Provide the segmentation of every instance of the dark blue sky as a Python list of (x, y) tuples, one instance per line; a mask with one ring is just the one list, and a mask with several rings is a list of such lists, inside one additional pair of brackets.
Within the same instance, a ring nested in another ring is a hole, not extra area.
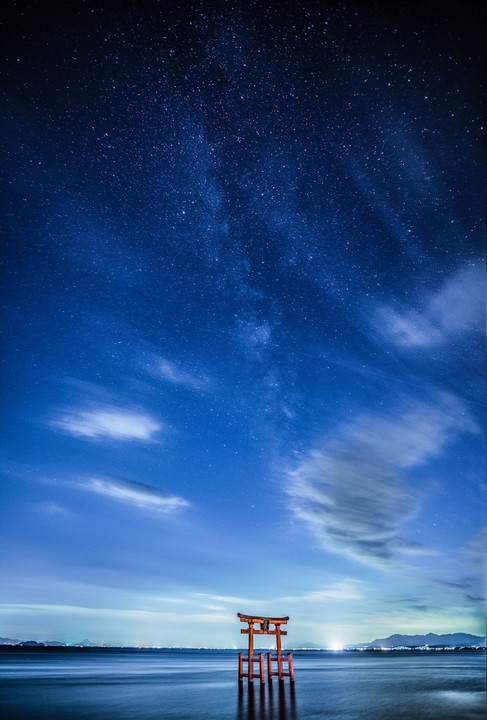
[(485, 368), (483, 61), (481, 3), (368, 3), (138, 2), (130, 9), (86, 1), (50, 10), (39, 3), (8, 3), (2, 13), (2, 244), (3, 330), (2, 577), (0, 636), (158, 645), (240, 645), (236, 611), (291, 616), (292, 640), (337, 645), (402, 632), (483, 632), (485, 520), (484, 436)]

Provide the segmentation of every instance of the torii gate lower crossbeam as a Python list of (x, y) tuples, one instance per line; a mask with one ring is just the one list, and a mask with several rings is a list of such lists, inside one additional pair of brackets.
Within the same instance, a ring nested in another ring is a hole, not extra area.
[[(288, 633), (280, 628), (287, 623), (290, 617), (275, 618), (237, 613), (240, 621), (248, 623), (248, 629), (242, 629), (240, 633), (249, 635), (248, 658), (244, 658), (244, 653), (239, 653), (239, 682), (242, 682), (244, 677), (248, 678), (248, 683), (253, 683), (254, 678), (259, 678), (261, 685), (265, 684), (264, 653), (259, 653), (258, 658), (254, 656), (254, 649), (253, 640), (255, 634), (276, 635), (276, 656), (272, 657), (272, 653), (267, 653), (267, 665), (268, 683), (272, 682), (272, 677), (277, 676), (280, 682), (286, 677), (290, 677), (290, 682), (294, 683), (294, 674), (292, 652), (284, 657), (282, 653), (281, 636)], [(254, 674), (254, 663), (259, 663), (259, 672)], [(277, 661), (277, 671), (272, 670), (272, 661)], [(283, 663), (288, 664), (288, 672), (284, 672)], [(246, 674), (244, 670), (244, 661), (248, 664)], [(270, 625), (274, 625), (274, 629), (269, 629)]]

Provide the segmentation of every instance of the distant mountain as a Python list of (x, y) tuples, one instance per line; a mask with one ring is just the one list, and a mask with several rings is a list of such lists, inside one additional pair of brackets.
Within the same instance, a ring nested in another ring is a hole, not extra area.
[(37, 647), (44, 646), (44, 643), (33, 640), (29, 640), (27, 641), (23, 641), (19, 643), (19, 646), (24, 647)]
[[(348, 644), (345, 648), (352, 649), (376, 648), (412, 647), (433, 646), (448, 647), (466, 647), (485, 646), (486, 640), (485, 636), (480, 636), (464, 633), (452, 633), (439, 635), (434, 633), (430, 633), (423, 635), (411, 635), (395, 634), (383, 639), (376, 639), (370, 643)], [(300, 649), (324, 649), (325, 646), (310, 641), (302, 643), (295, 643), (287, 646), (287, 650)]]
[(87, 639), (85, 639), (77, 643), (75, 643), (76, 646), (89, 647), (96, 647), (99, 645), (98, 644)]
[(46, 646), (50, 646), (63, 647), (65, 646), (65, 643), (59, 641), (53, 640), (55, 641), (45, 641), (42, 643)]
[(438, 635), (434, 633), (429, 633), (425, 635), (409, 635), (395, 634), (383, 639), (377, 639), (367, 645), (370, 647), (386, 647), (390, 648), (394, 647), (403, 646), (407, 647), (414, 646), (441, 646), (454, 647), (458, 646), (465, 647), (484, 645), (486, 640), (485, 636), (480, 636), (464, 633), (451, 633)]
[[(10, 645), (33, 646), (65, 647), (66, 643), (55, 640), (38, 641), (30, 640), (21, 640), (4, 637), (0, 637), (0, 645)], [(97, 647), (97, 644), (87, 639), (85, 639), (80, 642), (75, 644), (76, 646), (93, 647)]]

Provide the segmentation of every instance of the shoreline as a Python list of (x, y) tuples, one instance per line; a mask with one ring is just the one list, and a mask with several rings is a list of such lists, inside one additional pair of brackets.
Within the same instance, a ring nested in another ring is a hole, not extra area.
[[(48, 654), (65, 653), (115, 653), (119, 652), (126, 653), (139, 653), (144, 654), (155, 653), (166, 654), (170, 653), (237, 654), (245, 649), (231, 648), (145, 647), (117, 646), (60, 646), (38, 645), (0, 645), (0, 653), (44, 653)], [(326, 654), (338, 656), (343, 655), (366, 655), (377, 654), (386, 655), (391, 654), (395, 655), (402, 654), (406, 655), (417, 654), (445, 654), (486, 653), (486, 647), (480, 645), (479, 647), (425, 648), (414, 647), (408, 648), (367, 648), (338, 650), (314, 648), (289, 648), (285, 651), (301, 654)], [(269, 650), (265, 648), (261, 651)]]

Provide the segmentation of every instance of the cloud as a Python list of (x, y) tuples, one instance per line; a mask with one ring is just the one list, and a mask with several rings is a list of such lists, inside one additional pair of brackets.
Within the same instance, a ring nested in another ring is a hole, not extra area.
[(263, 601), (258, 601), (254, 599), (251, 599), (233, 596), (225, 596), (208, 593), (195, 592), (190, 594), (195, 597), (203, 599), (207, 601), (210, 600), (222, 603), (227, 603), (233, 605), (239, 604), (244, 605), (254, 605), (259, 604)]
[(485, 315), (485, 280), (482, 265), (479, 263), (467, 265), (445, 280), (440, 288), (418, 302), (416, 308), (405, 308), (399, 312), (391, 307), (385, 307), (378, 310), (372, 322), (376, 330), (399, 347), (408, 348), (428, 348), (448, 343), (452, 337), (484, 328)]
[(485, 578), (485, 571), (487, 567), (486, 560), (486, 545), (487, 533), (483, 531), (475, 537), (474, 541), (467, 546), (467, 548), (463, 548), (463, 552), (469, 554), (474, 553), (474, 562), (472, 567), (468, 568), (468, 561), (465, 566), (476, 574), (469, 577), (465, 577), (454, 580), (434, 579), (433, 582), (443, 588), (447, 593), (451, 594), (458, 599), (464, 604), (481, 603), (485, 603), (485, 595), (487, 590)]
[(487, 569), (487, 526), (480, 529), (480, 530), (469, 542), (462, 550), (464, 556), (468, 565), (476, 574), (480, 574), (482, 578), (485, 578), (485, 572)]
[(335, 584), (298, 596), (282, 597), (278, 602), (313, 602), (322, 603), (328, 601), (338, 601), (364, 599), (365, 597), (363, 590), (364, 582), (351, 579), (341, 581)]
[(68, 411), (56, 420), (52, 421), (52, 425), (58, 427), (72, 435), (94, 438), (105, 437), (120, 441), (131, 440), (152, 441), (154, 435), (163, 429), (163, 425), (151, 416), (134, 411), (130, 411), (113, 406), (105, 406), (94, 409), (81, 409)]
[(167, 513), (189, 505), (188, 501), (180, 497), (165, 495), (155, 487), (135, 482), (128, 482), (105, 477), (95, 477), (78, 482), (79, 487), (92, 492), (105, 495), (133, 506), (153, 511)]
[(149, 621), (153, 619), (170, 619), (170, 623), (201, 622), (226, 622), (233, 620), (233, 616), (226, 613), (191, 613), (171, 612), (108, 607), (94, 607), (60, 604), (0, 603), (0, 611), (15, 612), (30, 611), (50, 613), (50, 612), (68, 614), (90, 615), (113, 618), (123, 620), (129, 620), (133, 617), (145, 618)]
[(152, 377), (187, 389), (201, 392), (207, 390), (211, 385), (210, 378), (203, 372), (194, 368), (190, 372), (182, 367), (180, 361), (173, 361), (160, 355), (156, 348), (151, 345), (143, 347), (139, 357), (138, 362), (139, 368)]
[(71, 515), (70, 511), (64, 507), (58, 504), (50, 502), (47, 502), (40, 505), (41, 510), (53, 516)]
[(469, 589), (472, 583), (471, 579), (467, 578), (466, 579), (462, 579), (456, 582), (454, 581), (448, 581), (440, 579), (434, 581), (443, 587), (451, 589), (458, 590), (462, 590)]
[(163, 358), (158, 358), (156, 365), (156, 373), (164, 379), (172, 383), (184, 386), (191, 389), (200, 389), (208, 384), (208, 379), (205, 377), (197, 377), (189, 373), (179, 369), (177, 365)]
[(290, 482), (288, 490), (295, 515), (306, 523), (329, 551), (345, 555), (366, 563), (388, 568), (394, 563), (397, 553), (412, 554), (429, 552), (426, 548), (401, 537), (399, 531), (401, 525), (416, 514), (419, 508), (417, 497), (402, 475), (404, 471), (427, 461), (430, 457), (440, 454), (445, 445), (457, 432), (476, 429), (464, 414), (459, 404), (449, 397), (443, 397), (434, 408), (419, 402), (410, 405), (400, 416), (384, 415), (364, 416), (339, 430), (327, 446), (311, 452), (308, 458), (289, 475)]

